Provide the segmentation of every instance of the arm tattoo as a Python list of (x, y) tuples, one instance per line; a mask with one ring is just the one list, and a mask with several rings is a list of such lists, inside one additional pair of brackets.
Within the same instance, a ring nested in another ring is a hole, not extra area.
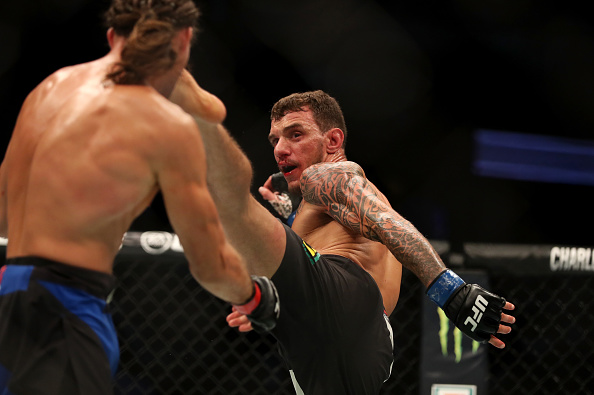
[(311, 166), (303, 173), (301, 180), (301, 187), (303, 199), (309, 203), (324, 207), (331, 217), (349, 229), (369, 239), (383, 243), (403, 265), (414, 273), (427, 286), (445, 267), (439, 256), (423, 235), (409, 222), (392, 209), (379, 192), (366, 178), (362, 169), (356, 164), (352, 162), (341, 162), (337, 163), (322, 163)]

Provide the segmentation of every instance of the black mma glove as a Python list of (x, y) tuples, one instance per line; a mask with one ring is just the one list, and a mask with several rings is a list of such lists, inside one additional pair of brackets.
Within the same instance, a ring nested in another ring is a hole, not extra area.
[(295, 195), (290, 193), (288, 189), (288, 184), (282, 172), (278, 172), (271, 175), (271, 180), (272, 186), (275, 191), (286, 195), (290, 199), (291, 205), (293, 210), (296, 210), (299, 205), (301, 201), (301, 196)]
[(505, 299), (487, 291), (475, 284), (467, 284), (451, 270), (445, 270), (432, 282), (427, 291), (428, 297), (439, 306), (460, 331), (474, 340), (486, 344), (490, 339), (492, 334), (496, 334), (500, 324), (502, 311), (506, 303)]
[(263, 333), (269, 331), (274, 328), (280, 313), (279, 298), (276, 288), (270, 279), (260, 276), (252, 276), (254, 283), (254, 294), (249, 301), (241, 305), (234, 305), (236, 311), (247, 316), (251, 323), (253, 328), (256, 332)]
[(296, 210), (301, 201), (301, 196), (299, 196), (289, 193), (288, 184), (282, 173), (280, 172), (271, 175), (271, 182), (273, 191), (278, 193), (278, 201), (269, 201), (269, 202), (277, 213), (284, 219), (289, 226), (291, 226), (295, 215)]

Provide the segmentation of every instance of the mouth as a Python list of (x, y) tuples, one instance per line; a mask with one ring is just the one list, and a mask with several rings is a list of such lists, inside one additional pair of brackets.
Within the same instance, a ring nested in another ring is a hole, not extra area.
[(291, 172), (297, 168), (297, 166), (291, 165), (279, 165), (279, 168), (282, 173), (286, 176), (290, 174)]

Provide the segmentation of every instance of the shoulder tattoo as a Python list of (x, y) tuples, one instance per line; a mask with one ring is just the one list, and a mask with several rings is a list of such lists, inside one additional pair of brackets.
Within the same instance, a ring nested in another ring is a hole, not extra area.
[(411, 270), (426, 284), (440, 272), (444, 267), (439, 257), (428, 241), (412, 224), (393, 209), (378, 190), (366, 178), (361, 168), (353, 162), (342, 162), (338, 163), (313, 165), (302, 174), (301, 187), (304, 200), (312, 204), (324, 207), (328, 215), (346, 227), (368, 239), (380, 242), (385, 245), (404, 266)]

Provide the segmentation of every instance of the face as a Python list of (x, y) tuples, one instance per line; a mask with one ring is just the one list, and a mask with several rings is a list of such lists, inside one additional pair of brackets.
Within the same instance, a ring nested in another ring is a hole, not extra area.
[(288, 183), (290, 193), (301, 195), (299, 182), (302, 172), (308, 167), (314, 164), (322, 162), (325, 158), (326, 138), (315, 121), (310, 110), (306, 106), (307, 111), (300, 111), (289, 113), (279, 120), (271, 122), (271, 129), (268, 138), (274, 149), (274, 155), (280, 170), (284, 175)]

